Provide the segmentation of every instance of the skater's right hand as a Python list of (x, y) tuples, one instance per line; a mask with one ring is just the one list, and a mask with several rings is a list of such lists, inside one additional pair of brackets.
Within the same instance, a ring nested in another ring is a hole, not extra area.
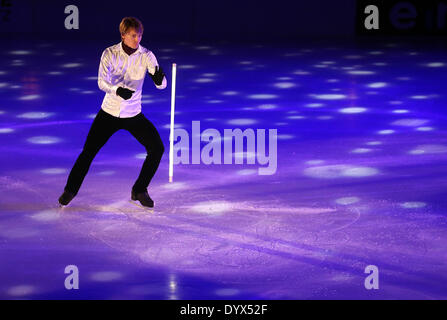
[(126, 88), (120, 87), (116, 90), (116, 94), (126, 100), (130, 99), (132, 95), (135, 91), (130, 90)]

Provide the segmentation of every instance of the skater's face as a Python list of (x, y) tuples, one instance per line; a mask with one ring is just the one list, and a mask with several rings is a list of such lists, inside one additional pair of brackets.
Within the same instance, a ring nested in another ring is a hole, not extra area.
[(130, 47), (134, 49), (137, 49), (142, 38), (142, 33), (137, 32), (135, 29), (129, 29), (129, 31), (123, 35), (122, 36), (123, 43)]

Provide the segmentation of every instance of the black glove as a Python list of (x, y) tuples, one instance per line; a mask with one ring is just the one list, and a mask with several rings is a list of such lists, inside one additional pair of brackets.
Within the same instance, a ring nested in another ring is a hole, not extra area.
[(116, 90), (116, 94), (126, 100), (130, 99), (132, 95), (135, 91), (130, 90), (126, 88), (120, 87)]
[(151, 75), (152, 79), (157, 86), (161, 85), (164, 77), (165, 77), (165, 75), (161, 67), (162, 66), (156, 66), (154, 75)]

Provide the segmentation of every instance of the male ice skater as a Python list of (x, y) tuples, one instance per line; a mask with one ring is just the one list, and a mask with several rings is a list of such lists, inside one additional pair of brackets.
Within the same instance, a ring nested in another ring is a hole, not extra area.
[(104, 50), (100, 62), (98, 76), (98, 87), (106, 93), (100, 110), (96, 116), (90, 129), (84, 146), (70, 173), (63, 193), (59, 199), (59, 203), (65, 207), (77, 194), (95, 156), (113, 134), (121, 129), (127, 130), (146, 148), (147, 154), (140, 173), (131, 190), (131, 200), (138, 200), (144, 207), (153, 207), (155, 202), (148, 196), (147, 188), (158, 167), (164, 151), (164, 146), (157, 130), (154, 126), (141, 112), (141, 103), (142, 89), (145, 76), (148, 71), (157, 89), (164, 89), (167, 85), (167, 80), (153, 53), (139, 44), (143, 33), (143, 25), (139, 20), (133, 17), (124, 17), (121, 22), (119, 28), (122, 41), (115, 45), (109, 47)]

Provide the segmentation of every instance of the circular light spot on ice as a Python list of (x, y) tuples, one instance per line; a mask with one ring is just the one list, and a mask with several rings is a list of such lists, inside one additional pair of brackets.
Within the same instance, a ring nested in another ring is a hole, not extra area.
[(277, 107), (277, 105), (271, 104), (264, 104), (259, 106), (256, 108), (263, 110), (267, 110), (276, 109)]
[(40, 171), (41, 173), (46, 174), (53, 175), (66, 173), (67, 171), (66, 169), (62, 168), (48, 168)]
[(257, 170), (253, 169), (242, 169), (244, 170), (240, 170), (236, 172), (239, 175), (253, 175), (257, 173)]
[(13, 51), (10, 51), (10, 54), (13, 55), (27, 55), (32, 54), (32, 51), (24, 50), (17, 50)]
[(447, 147), (443, 145), (419, 145), (414, 149), (408, 152), (411, 154), (434, 154), (447, 153)]
[(351, 114), (362, 113), (366, 111), (368, 109), (361, 107), (349, 107), (340, 109), (339, 110), (340, 113)]
[(292, 80), (294, 79), (291, 77), (278, 77), (277, 79), (281, 81), (285, 81)]
[(7, 294), (11, 296), (18, 297), (29, 295), (35, 292), (35, 287), (34, 287), (30, 285), (18, 285), (20, 286), (15, 286), (10, 288), (7, 290)]
[(376, 175), (378, 172), (378, 170), (373, 168), (367, 167), (356, 167), (348, 165), (330, 165), (328, 166), (322, 166), (307, 168), (303, 171), (304, 175), (316, 178), (331, 179), (339, 178), (344, 177), (366, 177)]
[(195, 82), (200, 83), (207, 83), (216, 81), (214, 79), (206, 78), (199, 78), (195, 80)]
[(420, 126), (425, 124), (430, 121), (429, 120), (423, 119), (399, 119), (401, 120), (397, 120), (391, 123), (393, 125), (403, 126), (414, 127)]
[(354, 167), (356, 168), (352, 168), (344, 170), (342, 173), (343, 176), (352, 177), (367, 177), (376, 175), (379, 171), (377, 169), (368, 167)]
[(286, 89), (296, 87), (296, 84), (289, 82), (282, 82), (274, 84), (275, 87), (281, 89)]
[(39, 99), (40, 97), (40, 95), (35, 94), (33, 95), (25, 95), (20, 97), (19, 100), (23, 101), (27, 101)]
[(215, 294), (219, 296), (233, 296), (239, 294), (239, 290), (235, 289), (232, 289), (229, 288), (225, 289), (219, 289), (215, 291)]
[(403, 109), (395, 109), (397, 110), (393, 110), (392, 112), (398, 114), (404, 114), (409, 112), (409, 110)]
[(227, 121), (228, 124), (235, 125), (248, 125), (255, 124), (257, 121), (253, 119), (234, 119)]
[(312, 108), (317, 108), (322, 107), (325, 105), (322, 103), (309, 103), (305, 105), (305, 107)]
[(381, 130), (377, 132), (378, 134), (383, 135), (393, 134), (395, 131), (390, 129), (385, 129), (387, 130)]
[(301, 70), (296, 70), (298, 71), (294, 71), (293, 74), (296, 75), (307, 75), (311, 74), (310, 72)]
[(110, 271), (104, 271), (102, 272), (97, 272), (90, 275), (90, 279), (94, 281), (101, 282), (108, 282), (118, 280), (122, 278), (123, 277), (121, 273), (120, 272)]
[(428, 67), (444, 67), (445, 65), (445, 63), (441, 62), (432, 62), (425, 65)]
[(232, 209), (232, 205), (230, 202), (222, 201), (206, 201), (204, 202), (200, 202), (194, 205), (190, 208), (190, 210), (201, 213), (203, 213), (211, 215), (218, 215), (224, 212), (228, 211)]
[(368, 148), (357, 148), (355, 149), (354, 149), (350, 152), (353, 153), (359, 154), (368, 153), (372, 151), (372, 150)]
[(348, 74), (355, 75), (371, 75), (376, 73), (372, 71), (362, 70), (351, 70), (347, 72)]
[(379, 141), (372, 141), (368, 142), (365, 144), (373, 146), (376, 145), (380, 145), (383, 143)]
[(28, 113), (24, 113), (17, 116), (18, 118), (33, 119), (42, 119), (50, 117), (54, 115), (54, 113), (52, 112), (26, 112)]
[(430, 97), (426, 95), (414, 95), (410, 97), (411, 99), (420, 100), (428, 99)]
[(196, 68), (196, 65), (179, 65), (178, 68), (181, 69), (192, 69)]
[(382, 88), (387, 86), (387, 83), (383, 82), (377, 82), (375, 83), (371, 83), (367, 85), (367, 87), (372, 88)]
[(248, 98), (253, 99), (272, 99), (277, 98), (277, 95), (271, 94), (252, 94), (254, 95), (249, 95)]
[(314, 98), (324, 100), (338, 100), (347, 98), (347, 96), (342, 94), (309, 94)]
[(4, 82), (3, 82), (1, 83), (0, 84), (0, 88), (3, 88), (8, 86), (8, 83)]
[(433, 127), (429, 127), (425, 126), (427, 127), (419, 127), (415, 129), (418, 131), (425, 132), (434, 130), (434, 129)]
[(347, 205), (359, 202), (360, 199), (357, 197), (345, 197), (335, 200), (336, 204)]
[(50, 136), (37, 136), (27, 139), (28, 142), (35, 144), (52, 144), (57, 143), (61, 141), (59, 138)]
[(61, 67), (66, 68), (76, 68), (82, 66), (82, 64), (80, 63), (69, 63), (61, 65)]
[(400, 204), (400, 206), (404, 208), (411, 209), (417, 208), (421, 208), (426, 206), (426, 203), (422, 202), (405, 202)]
[(0, 133), (10, 133), (14, 131), (14, 129), (10, 128), (0, 128)]
[(57, 220), (60, 218), (60, 214), (58, 212), (51, 210), (44, 210), (46, 211), (41, 211), (30, 216), (33, 220), (44, 222), (48, 222)]
[(294, 115), (286, 117), (288, 119), (303, 119), (307, 118), (305, 116), (297, 115)]
[(239, 94), (237, 91), (225, 91), (220, 94), (224, 95), (231, 96)]

